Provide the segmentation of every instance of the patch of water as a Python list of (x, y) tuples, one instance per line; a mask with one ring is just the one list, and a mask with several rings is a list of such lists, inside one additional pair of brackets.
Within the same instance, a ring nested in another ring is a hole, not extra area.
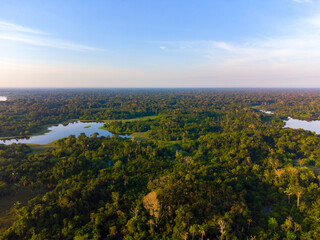
[[(82, 122), (78, 121), (76, 122), (70, 123), (66, 125), (65, 124), (61, 124), (47, 128), (50, 131), (42, 135), (34, 136), (29, 137), (31, 138), (14, 139), (4, 140), (0, 140), (0, 143), (3, 143), (7, 145), (14, 143), (22, 143), (43, 144), (47, 144), (56, 140), (73, 135), (78, 136), (82, 133), (89, 137), (94, 133), (98, 133), (98, 136), (110, 136), (114, 135), (107, 130), (99, 129), (105, 124), (101, 122)], [(129, 135), (122, 135), (121, 137), (131, 138)]]
[[(314, 132), (317, 134), (320, 134), (320, 120), (307, 121), (305, 120), (294, 119), (290, 117), (288, 117), (288, 120), (284, 120), (285, 124), (284, 128), (298, 129), (302, 129)], [(265, 113), (268, 114), (274, 114), (274, 113), (270, 111), (260, 110), (260, 111)]]

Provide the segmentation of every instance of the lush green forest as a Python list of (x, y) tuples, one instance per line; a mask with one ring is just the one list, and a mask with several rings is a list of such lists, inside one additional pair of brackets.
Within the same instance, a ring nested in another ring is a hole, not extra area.
[[(140, 134), (143, 138), (100, 137), (96, 135), (89, 137), (82, 134), (78, 137), (72, 136), (56, 141), (55, 148), (37, 154), (26, 144), (0, 145), (0, 235), (1, 239), (152, 239), (320, 239), (320, 136), (307, 131), (284, 128), (284, 120), (287, 115), (303, 119), (317, 119), (320, 115), (320, 90), (211, 90), (198, 89), (136, 90), (125, 89), (101, 90), (7, 90), (0, 90), (0, 95), (8, 96), (8, 102), (0, 102), (0, 137), (24, 136), (39, 132), (47, 124), (66, 122), (73, 119), (90, 120), (110, 120), (104, 127), (114, 133)], [(1, 224), (8, 216), (3, 213), (1, 201), (30, 192), (10, 206), (10, 217), (5, 224)], [(269, 115), (262, 113), (258, 109), (271, 110), (279, 114)]]

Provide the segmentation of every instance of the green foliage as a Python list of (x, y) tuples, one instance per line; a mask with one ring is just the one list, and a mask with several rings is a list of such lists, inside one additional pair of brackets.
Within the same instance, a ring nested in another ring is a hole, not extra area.
[[(0, 198), (6, 198), (18, 188), (45, 189), (46, 193), (29, 200), (28, 204), (15, 204), (15, 220), (12, 226), (0, 234), (2, 239), (235, 239), (320, 239), (320, 178), (315, 170), (320, 164), (320, 136), (303, 130), (284, 129), (281, 115), (267, 115), (254, 109), (252, 105), (271, 106), (280, 106), (295, 99), (301, 99), (301, 93), (291, 93), (255, 91), (171, 90), (166, 91), (124, 90), (83, 92), (79, 91), (54, 92), (46, 98), (44, 93), (30, 93), (16, 98), (6, 103), (10, 110), (6, 118), (0, 119), (2, 125), (8, 124), (7, 130), (13, 128), (8, 119), (15, 119), (12, 124), (17, 124), (17, 131), (25, 131), (34, 119), (36, 106), (42, 101), (47, 110), (40, 109), (38, 117), (44, 115), (40, 124), (75, 118), (95, 120), (138, 117), (159, 114), (157, 118), (129, 121), (112, 121), (105, 127), (116, 133), (144, 132), (150, 140), (144, 141), (114, 137), (88, 137), (83, 134), (58, 140), (55, 144), (56, 149), (51, 149), (31, 155), (29, 146), (22, 144), (0, 145)], [(312, 94), (314, 101), (318, 101), (317, 95)]]

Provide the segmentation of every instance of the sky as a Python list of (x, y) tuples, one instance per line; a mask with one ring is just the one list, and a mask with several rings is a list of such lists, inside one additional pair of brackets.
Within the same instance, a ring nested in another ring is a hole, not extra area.
[(37, 88), (49, 87), (60, 88), (80, 87), (84, 88), (215, 88), (254, 87), (283, 88), (320, 87), (320, 0), (226, 0), (163, 0), (159, 1), (145, 0), (93, 0), (89, 1), (69, 0), (0, 0), (0, 87)]

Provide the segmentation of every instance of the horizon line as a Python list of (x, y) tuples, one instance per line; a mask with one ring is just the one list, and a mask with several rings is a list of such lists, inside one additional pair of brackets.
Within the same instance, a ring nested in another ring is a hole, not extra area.
[(99, 89), (103, 90), (110, 89), (133, 89), (131, 90), (138, 89), (188, 89), (237, 89), (301, 89), (320, 90), (320, 87), (0, 87), (0, 91), (2, 89), (15, 89), (19, 90), (24, 89), (34, 90), (39, 89), (39, 90), (44, 89), (61, 90), (66, 89), (77, 89), (81, 90), (86, 89), (99, 90)]

